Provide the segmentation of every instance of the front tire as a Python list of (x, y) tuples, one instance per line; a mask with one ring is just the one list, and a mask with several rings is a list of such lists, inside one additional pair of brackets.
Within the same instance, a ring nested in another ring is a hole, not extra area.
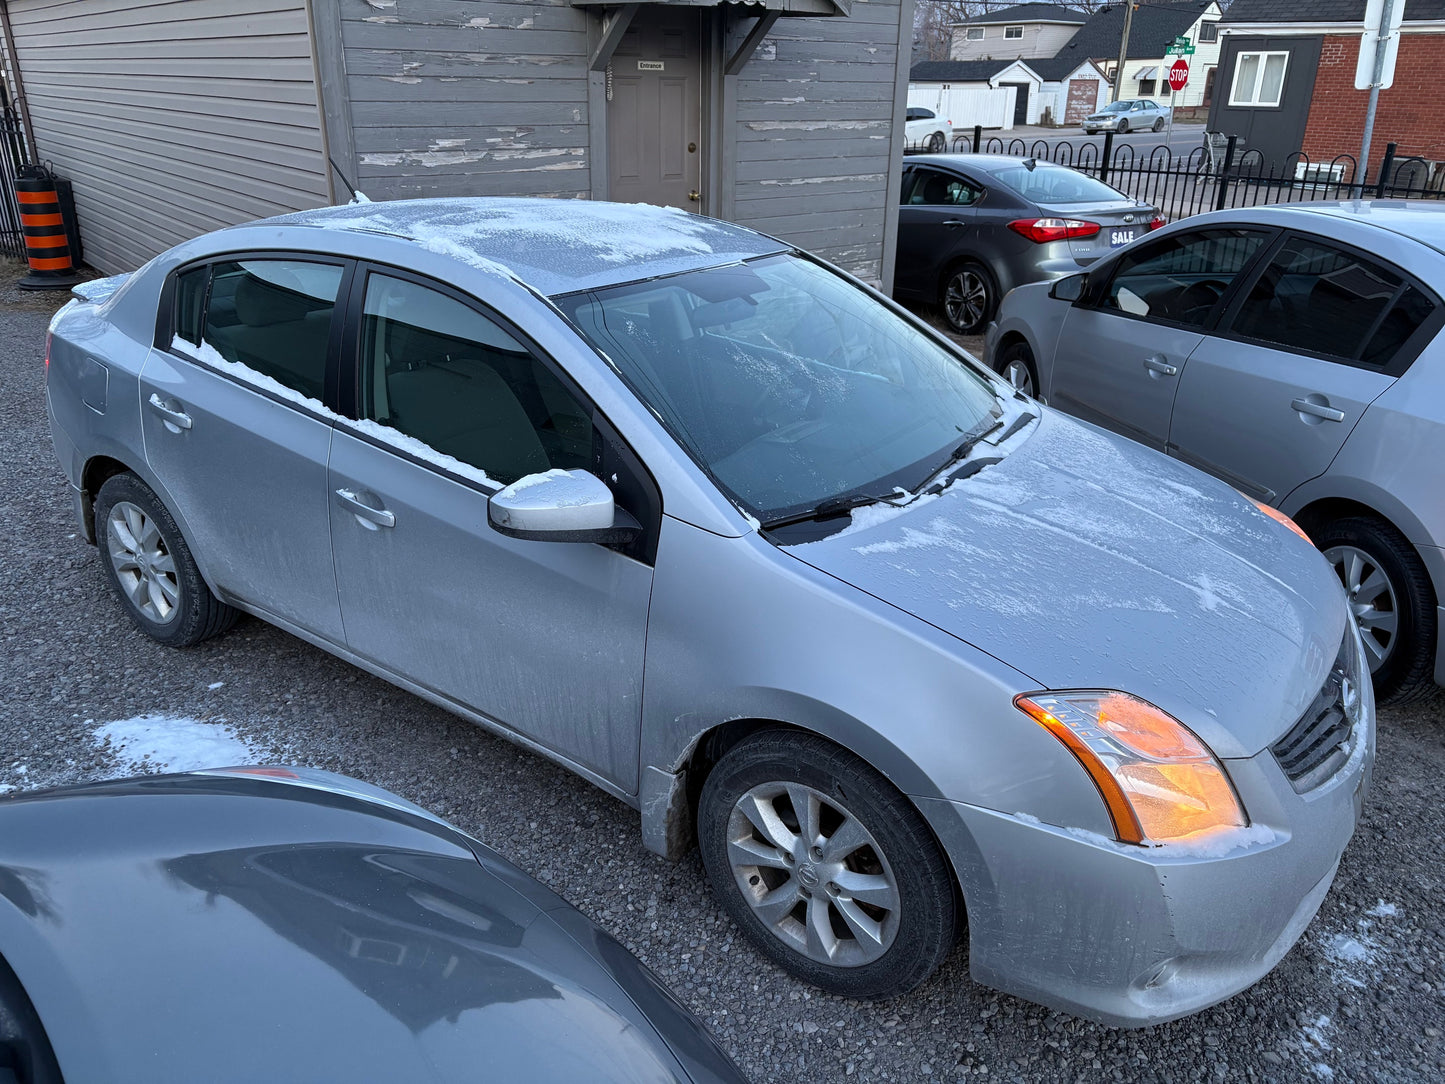
[(991, 276), (978, 264), (968, 263), (951, 270), (944, 282), (940, 295), (940, 303), (947, 325), (958, 334), (976, 334), (982, 332), (993, 312), (997, 295)]
[(995, 363), (995, 371), (1007, 381), (1016, 390), (1032, 398), (1038, 398), (1038, 382), (1036, 365), (1031, 350), (1026, 342), (1016, 340), (1001, 352)]
[(863, 759), (817, 736), (778, 729), (755, 734), (727, 752), (708, 775), (699, 799), (698, 826), (701, 854), (714, 891), (728, 914), (764, 954), (792, 973), (828, 992), (852, 998), (883, 999), (904, 993), (925, 982), (949, 953), (957, 934), (954, 878), (938, 844), (914, 807)]
[(1429, 576), (1416, 550), (1400, 532), (1383, 520), (1364, 516), (1338, 519), (1316, 533), (1314, 540), (1345, 586), (1349, 608), (1364, 641), (1377, 698), (1399, 704), (1418, 699), (1431, 690), (1437, 630), (1436, 600)]
[(238, 617), (238, 611), (216, 599), (202, 577), (172, 516), (151, 489), (134, 474), (122, 473), (105, 481), (95, 500), (95, 531), (105, 575), (134, 623), (156, 642), (176, 647), (191, 646), (230, 628)]

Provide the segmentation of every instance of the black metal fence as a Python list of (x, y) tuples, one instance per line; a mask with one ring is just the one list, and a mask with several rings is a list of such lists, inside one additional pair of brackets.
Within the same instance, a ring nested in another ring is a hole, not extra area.
[(26, 145), (22, 126), (13, 109), (7, 105), (0, 112), (0, 153), (0, 255), (22, 260), (26, 258), (26, 249), (15, 192), (16, 171), (26, 160)]
[(1166, 146), (1140, 148), (1122, 141), (1116, 144), (1113, 133), (1105, 133), (1101, 142), (1046, 141), (993, 136), (985, 139), (979, 127), (971, 135), (955, 135), (952, 150), (1029, 157), (1073, 167), (1159, 209), (1170, 221), (1206, 211), (1307, 200), (1445, 198), (1445, 168), (1420, 157), (1398, 157), (1395, 143), (1388, 144), (1378, 169), (1360, 168), (1355, 157), (1347, 154), (1317, 161), (1300, 150), (1281, 159), (1269, 158), (1237, 137), (1208, 133), (1200, 146), (1183, 152)]

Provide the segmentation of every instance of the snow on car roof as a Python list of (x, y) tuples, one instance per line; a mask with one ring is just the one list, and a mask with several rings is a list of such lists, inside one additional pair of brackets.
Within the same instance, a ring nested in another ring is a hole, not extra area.
[(734, 225), (672, 208), (582, 200), (473, 197), (360, 203), (297, 212), (267, 220), (267, 224), (287, 224), (398, 235), (480, 269), (511, 275), (546, 295), (553, 295), (721, 264), (785, 250), (789, 246)]

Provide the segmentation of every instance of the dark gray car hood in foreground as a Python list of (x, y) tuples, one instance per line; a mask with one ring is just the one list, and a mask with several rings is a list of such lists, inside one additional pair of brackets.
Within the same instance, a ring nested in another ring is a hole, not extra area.
[(874, 505), (855, 512), (852, 527), (820, 541), (788, 547), (786, 552), (995, 656), (1046, 689), (1119, 689), (1144, 698), (1189, 724), (1221, 757), (1251, 756), (1287, 732), (1318, 691), (1340, 647), (1347, 617), (1341, 587), (1321, 555), (1292, 532), (1269, 519), (1229, 487), (1147, 448), (1043, 408), (1041, 420), (1001, 461), (899, 511)]
[(0, 800), (0, 949), (20, 978), (46, 1026), (67, 1083), (141, 1081), (605, 1081), (741, 1080), (698, 1023), (665, 993), (628, 952), (559, 898), (464, 836), (410, 814), (307, 788), (228, 778), (170, 776)]

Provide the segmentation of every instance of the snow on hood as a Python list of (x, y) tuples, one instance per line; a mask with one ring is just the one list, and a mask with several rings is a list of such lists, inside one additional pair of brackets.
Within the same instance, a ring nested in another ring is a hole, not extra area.
[(954, 484), (935, 499), (885, 517), (874, 517), (820, 541), (786, 548), (786, 553), (900, 608), (1009, 664), (1045, 689), (1110, 688), (1129, 691), (1176, 715), (1225, 757), (1251, 756), (1286, 732), (1317, 693), (1339, 648), (1346, 616), (1338, 581), (1318, 554), (1227, 486), (1141, 446), (1043, 408), (1043, 418), (1024, 442), (1000, 462)]

